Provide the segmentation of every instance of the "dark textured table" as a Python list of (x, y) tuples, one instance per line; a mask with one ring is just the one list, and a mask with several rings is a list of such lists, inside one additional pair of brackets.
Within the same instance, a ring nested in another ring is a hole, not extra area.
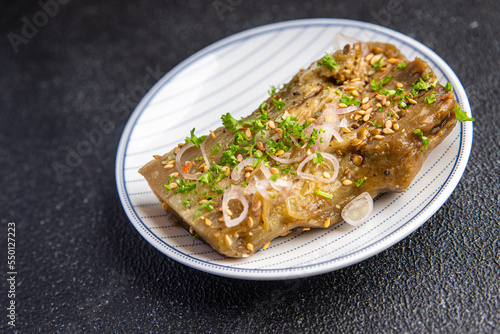
[[(0, 94), (1, 234), (0, 241), (1, 270), (0, 327), (2, 332), (100, 332), (197, 332), (202, 333), (317, 332), (419, 332), (460, 333), (500, 332), (499, 269), (499, 163), (499, 76), (500, 62), (499, 1), (323, 1), (294, 1), (254, 2), (238, 0), (141, 2), (64, 0), (2, 1), (0, 49), (1, 90)], [(236, 280), (206, 274), (173, 261), (147, 243), (127, 219), (116, 192), (114, 169), (115, 155), (120, 135), (133, 108), (156, 80), (188, 56), (222, 38), (253, 27), (279, 21), (315, 17), (346, 18), (375, 23), (402, 32), (430, 47), (452, 67), (466, 88), (475, 118), (474, 143), (468, 166), (458, 186), (443, 207), (418, 230), (394, 246), (376, 256), (342, 270), (304, 279), (267, 282)], [(8, 226), (15, 226), (15, 285), (11, 285), (8, 263)], [(94, 140), (91, 145), (81, 144), (98, 128), (103, 140)], [(8, 309), (15, 299), (15, 327), (9, 326)], [(7, 295), (15, 289), (15, 297)]]

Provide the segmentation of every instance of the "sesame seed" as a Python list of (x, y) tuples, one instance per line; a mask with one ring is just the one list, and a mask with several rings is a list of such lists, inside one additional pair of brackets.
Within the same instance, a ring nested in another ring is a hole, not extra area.
[(205, 225), (207, 226), (211, 226), (212, 223), (210, 219), (206, 218), (205, 219)]
[(258, 149), (262, 151), (264, 151), (264, 147), (262, 142), (258, 141), (257, 144)]
[(245, 171), (250, 172), (251, 172), (255, 169), (254, 168), (250, 166), (246, 166), (245, 169)]
[(370, 114), (373, 110), (373, 107), (371, 107), (366, 110), (366, 114)]
[(352, 82), (356, 82), (362, 80), (359, 78), (355, 78), (350, 80)]
[(370, 114), (368, 114), (363, 117), (363, 121), (365, 121), (365, 122), (369, 120), (370, 118)]
[(206, 166), (206, 162), (204, 162), (196, 169), (200, 170), (202, 169)]
[(368, 104), (363, 104), (361, 107), (362, 110), (366, 110), (370, 108), (370, 105)]
[(178, 143), (178, 147), (183, 147), (185, 144), (186, 143)]
[(338, 106), (340, 108), (347, 108), (347, 105), (344, 103), (339, 103)]
[(206, 172), (210, 169), (205, 165), (203, 168), (203, 171)]
[(224, 217), (222, 216), (217, 220), (220, 222), (224, 222)]
[(244, 161), (243, 160), (243, 156), (240, 154), (237, 155), (237, 160), (240, 162)]
[(169, 184), (169, 187), (172, 189), (174, 189), (178, 187), (177, 183), (173, 183), (173, 182)]
[(379, 101), (381, 101), (386, 97), (384, 96), (379, 94), (375, 96), (375, 99)]
[(280, 150), (276, 152), (275, 155), (275, 156), (279, 156), (284, 154), (286, 152), (284, 150)]
[(384, 96), (381, 101), (382, 105), (383, 105), (387, 102), (387, 98)]
[(160, 159), (163, 157), (160, 155), (153, 155), (153, 158), (156, 159)]
[(390, 105), (390, 101), (387, 101), (383, 104), (387, 107), (391, 106)]
[(324, 223), (324, 227), (327, 228), (330, 226), (331, 219), (329, 218), (327, 219), (326, 219)]
[(247, 171), (244, 176), (246, 177), (244, 178), (249, 178), (251, 174), (251, 173)]
[(252, 134), (250, 128), (247, 128), (245, 132), (245, 136), (249, 138), (250, 138)]
[(396, 85), (397, 88), (403, 88), (403, 84), (399, 82), (397, 82)]
[(211, 136), (214, 140), (215, 138), (215, 134), (211, 129), (210, 131)]
[(365, 115), (366, 114), (365, 110), (358, 110), (357, 113), (361, 115)]
[(252, 243), (248, 243), (246, 246), (247, 249), (252, 252), (254, 251), (254, 247)]
[(341, 128), (344, 133), (349, 133), (352, 131), (350, 130), (346, 127), (343, 127)]
[(383, 140), (385, 137), (381, 135), (376, 135), (372, 137), (375, 139), (378, 140)]
[(379, 103), (377, 103), (376, 106), (377, 107), (379, 108), (383, 106)]
[(342, 152), (339, 150), (337, 150), (336, 153), (340, 155), (342, 155)]
[(409, 103), (412, 104), (416, 104), (417, 102), (416, 101), (412, 99), (408, 99)]
[(162, 208), (166, 211), (167, 211), (169, 207), (167, 203), (165, 202), (162, 203)]
[(383, 131), (384, 134), (393, 134), (394, 132), (393, 130), (388, 128), (384, 128)]
[(281, 234), (281, 237), (283, 237), (291, 233), (290, 229), (289, 231), (285, 232), (286, 233)]
[(174, 172), (170, 174), (174, 177), (174, 178), (180, 175), (179, 174), (178, 172)]
[(357, 88), (353, 86), (348, 86), (350, 87), (346, 87), (345, 90), (346, 92), (351, 91), (353, 91)]
[(309, 156), (312, 154), (312, 151), (309, 147), (306, 151), (306, 155)]
[(303, 226), (302, 231), (308, 231), (311, 229), (308, 227), (304, 227)]
[(374, 148), (378, 150), (380, 147), (379, 145), (376, 145)]
[(357, 138), (352, 140), (351, 141), (351, 146), (357, 146), (361, 144), (362, 140)]
[(393, 64), (397, 62), (397, 59), (393, 58), (390, 58), (386, 61), (389, 61), (387, 62)]
[(386, 128), (390, 128), (388, 129), (392, 128), (392, 122), (389, 120), (387, 120), (384, 125), (385, 127)]
[(354, 119), (355, 121), (359, 120), (362, 116), (363, 115), (359, 115), (359, 114), (355, 116)]
[(228, 208), (227, 207), (226, 212), (229, 216), (232, 216), (233, 215), (232, 211)]
[(230, 246), (232, 243), (232, 241), (229, 235), (226, 234), (225, 237), (225, 241), (228, 246)]
[(166, 165), (165, 164), (164, 169), (171, 169), (175, 167), (172, 165)]
[(260, 200), (256, 201), (252, 206), (252, 211), (256, 212), (256, 211), (260, 209), (261, 205), (262, 204)]
[(342, 184), (345, 186), (351, 185), (352, 183), (353, 182), (347, 179), (346, 179), (342, 181)]
[(270, 172), (273, 174), (278, 174), (279, 172), (277, 168), (273, 167), (270, 169)]
[(274, 127), (276, 127), (274, 122), (273, 120), (269, 120), (268, 123), (269, 128), (274, 129), (276, 128)]
[(317, 120), (314, 118), (308, 118), (308, 121), (311, 123), (315, 122)]
[(203, 200), (200, 200), (198, 204), (201, 205), (207, 202), (207, 200), (205, 199), (201, 199)]
[(327, 172), (323, 172), (323, 177), (327, 179), (331, 179), (331, 175)]
[(248, 217), (247, 223), (248, 227), (251, 227), (249, 228), (253, 227), (253, 224), (254, 222), (252, 217)]
[(371, 60), (373, 57), (374, 56), (373, 53), (369, 53), (365, 58), (365, 62), (366, 60), (367, 62)]
[(177, 154), (180, 150), (179, 146), (178, 148), (177, 146), (174, 150), (174, 154)]
[(399, 130), (399, 124), (395, 123), (393, 126), (394, 130), (397, 130), (395, 131)]
[(365, 104), (369, 102), (369, 97), (364, 97), (366, 98), (363, 98), (361, 102), (363, 103), (361, 104)]
[(225, 172), (226, 176), (229, 176), (231, 171), (229, 167), (228, 167)]
[(271, 241), (267, 242), (262, 248), (264, 250), (268, 248), (271, 242)]

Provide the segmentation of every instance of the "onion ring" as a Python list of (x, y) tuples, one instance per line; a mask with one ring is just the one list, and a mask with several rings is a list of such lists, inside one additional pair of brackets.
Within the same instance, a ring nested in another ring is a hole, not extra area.
[[(232, 188), (225, 191), (223, 196), (222, 207), (222, 211), (224, 219), (225, 225), (228, 227), (233, 227), (238, 225), (247, 217), (248, 211), (248, 206), (249, 208), (248, 202), (244, 196), (240, 192), (235, 189), (237, 188)], [(227, 214), (228, 205), (230, 200), (238, 200), (242, 203), (243, 207), (243, 211), (240, 213), (239, 217), (233, 219)]]
[(200, 175), (195, 175), (190, 173), (186, 173), (181, 165), (181, 158), (184, 152), (193, 147), (195, 145), (191, 142), (182, 147), (177, 154), (175, 160), (175, 165), (176, 169), (180, 174), (182, 176), (187, 179), (192, 180), (197, 180)]
[(323, 182), (324, 183), (331, 183), (335, 181), (338, 174), (339, 168), (339, 163), (336, 157), (328, 153), (322, 152), (318, 152), (324, 157), (322, 158), (329, 160), (333, 165), (333, 172), (330, 179), (324, 178), (302, 172), (302, 170), (307, 162), (311, 161), (316, 155), (311, 155), (302, 161), (299, 165), (297, 169), (297, 175), (304, 179)]

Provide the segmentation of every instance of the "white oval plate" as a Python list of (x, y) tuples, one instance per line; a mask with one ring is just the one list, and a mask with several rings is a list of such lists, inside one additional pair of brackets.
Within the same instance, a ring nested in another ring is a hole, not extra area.
[(468, 99), (459, 79), (445, 62), (431, 50), (415, 40), (392, 30), (371, 24), (349, 20), (331, 19), (307, 19), (267, 25), (242, 32), (219, 41), (194, 54), (174, 68), (153, 87), (133, 112), (123, 132), (117, 153), (116, 166), (116, 180), (120, 199), (131, 222), (147, 241), (167, 256), (191, 267), (217, 275), (245, 279), (265, 280), (288, 279), (321, 274), (351, 265), (381, 252), (405, 237), (421, 225), (443, 205), (459, 181), (466, 166), (472, 145), (473, 127), (471, 122), (460, 123), (438, 148), (433, 151), (407, 191), (400, 194), (386, 194), (376, 200), (371, 218), (356, 228), (342, 222), (329, 228), (294, 233), (274, 240), (269, 247), (246, 259), (229, 259), (218, 254), (207, 245), (198, 240), (193, 243), (193, 237), (174, 223), (174, 219), (165, 213), (145, 181), (136, 170), (152, 159), (152, 154), (163, 154), (185, 139), (194, 126), (198, 135), (205, 134), (221, 125), (220, 115), (229, 112), (237, 118), (248, 115), (265, 100), (270, 86), (288, 82), (296, 72), (324, 54), (333, 51), (332, 40), (336, 33), (340, 33), (365, 41), (380, 41), (394, 44), (410, 59), (421, 57), (429, 63), (442, 83), (451, 82), (458, 101), (464, 110), (470, 111)]

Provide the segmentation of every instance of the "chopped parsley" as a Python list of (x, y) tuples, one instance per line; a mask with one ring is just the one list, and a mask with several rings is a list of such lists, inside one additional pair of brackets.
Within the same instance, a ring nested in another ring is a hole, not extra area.
[(333, 195), (326, 193), (318, 189), (315, 192), (315, 194), (323, 197), (328, 199), (332, 199), (333, 197)]
[(383, 85), (387, 84), (389, 82), (393, 79), (393, 76), (387, 76), (387, 75), (382, 79), (381, 79), (379, 84), (377, 84), (376, 80), (374, 77), (371, 83), (371, 87), (374, 91), (382, 89)]
[(413, 84), (413, 89), (411, 93), (413, 96), (417, 95), (419, 91), (424, 91), (430, 88), (431, 86), (432, 85), (428, 83), (422, 80), (424, 79), (420, 78), (419, 82), (415, 84)]
[(416, 129), (412, 132), (415, 134), (421, 137), (422, 141), (423, 148), (422, 148), (420, 152), (424, 152), (423, 151), (428, 149), (428, 145), (430, 141), (428, 137), (424, 136), (422, 131), (420, 129)]
[(372, 65), (374, 69), (378, 71), (378, 70), (384, 66), (383, 59), (382, 55), (377, 62), (376, 62)]
[(474, 121), (474, 117), (468, 117), (466, 112), (462, 110), (460, 106), (456, 104), (455, 109), (455, 115), (458, 121), (459, 120), (461, 122), (470, 121)]
[(243, 123), (244, 121), (242, 117), (239, 121), (233, 118), (230, 113), (221, 116), (222, 121), (224, 126), (227, 130), (231, 130), (235, 133), (240, 129), (243, 127)]
[(321, 60), (317, 62), (317, 66), (321, 66), (323, 65), (327, 67), (329, 70), (338, 69), (338, 66), (335, 59), (332, 54), (326, 53)]
[(202, 215), (202, 210), (204, 209), (208, 211), (208, 212), (212, 212), (214, 210), (213, 203), (214, 205), (214, 201), (213, 200), (209, 200), (200, 205), (200, 206), (196, 211), (193, 218), (194, 220)]
[(403, 101), (401, 103), (400, 101), (399, 107), (400, 109), (404, 109), (408, 107), (406, 103)]
[(341, 103), (343, 103), (347, 105), (348, 106), (353, 105), (358, 106), (356, 105), (360, 105), (360, 101), (357, 100), (356, 97), (352, 96), (352, 97), (342, 95), (341, 99)]
[(276, 87), (273, 85), (269, 91), (268, 89), (268, 93), (271, 97), (275, 95), (277, 90), (278, 89), (280, 88)]
[(175, 181), (177, 182), (178, 188), (173, 192), (176, 193), (187, 194), (196, 189), (196, 184), (192, 181), (183, 179)]
[(201, 175), (198, 179), (199, 182), (209, 184), (214, 180), (215, 177), (210, 171), (206, 173)]
[(215, 186), (211, 188), (211, 192), (216, 193), (214, 194), (220, 195), (224, 193), (222, 192), (224, 192), (222, 188), (218, 187), (215, 187)]
[(451, 91), (453, 88), (452, 84), (450, 83), (452, 82), (447, 82), (447, 85), (446, 83), (445, 87), (447, 91)]
[(323, 158), (322, 154), (318, 152), (317, 154), (316, 152), (316, 157), (313, 157), (313, 163), (320, 165), (323, 163)]
[(175, 193), (174, 192), (171, 188), (170, 184), (171, 184), (174, 178), (174, 176), (170, 174), (169, 176), (168, 183), (169, 184), (165, 184), (164, 187), (165, 188), (169, 190), (170, 190), (171, 193)]
[(426, 73), (422, 75), (422, 76), (424, 80), (428, 80), (430, 76), (431, 73), (429, 72), (430, 73)]
[(215, 153), (219, 152), (221, 147), (221, 143), (217, 143), (216, 145), (211, 148), (211, 153)]
[(360, 187), (365, 181), (366, 183), (366, 179), (364, 178), (359, 179), (356, 183), (356, 187)]
[(430, 96), (424, 98), (424, 99), (428, 104), (432, 104), (432, 103), (436, 102), (436, 98), (434, 92), (432, 92)]
[(193, 237), (193, 241), (192, 246), (194, 246), (195, 242), (195, 240), (199, 238), (199, 236), (197, 232), (196, 231)]
[(277, 175), (279, 174), (273, 174), (272, 176), (271, 174), (270, 180), (274, 181), (273, 182), (277, 181), (279, 176)]
[(406, 68), (407, 66), (404, 61), (400, 63), (396, 66), (395, 70), (396, 69), (397, 70)]
[(187, 143), (191, 142), (198, 148), (200, 148), (200, 144), (204, 141), (207, 136), (206, 135), (199, 137), (197, 137), (194, 135), (195, 129), (194, 127), (190, 132), (190, 137), (186, 137), (185, 143), (187, 144)]
[(380, 128), (383, 127), (379, 124), (378, 123), (376, 120), (373, 120), (374, 125), (376, 128)]
[(189, 198), (187, 198), (182, 201), (182, 205), (186, 208), (190, 208), (190, 203), (188, 203), (192, 200)]

